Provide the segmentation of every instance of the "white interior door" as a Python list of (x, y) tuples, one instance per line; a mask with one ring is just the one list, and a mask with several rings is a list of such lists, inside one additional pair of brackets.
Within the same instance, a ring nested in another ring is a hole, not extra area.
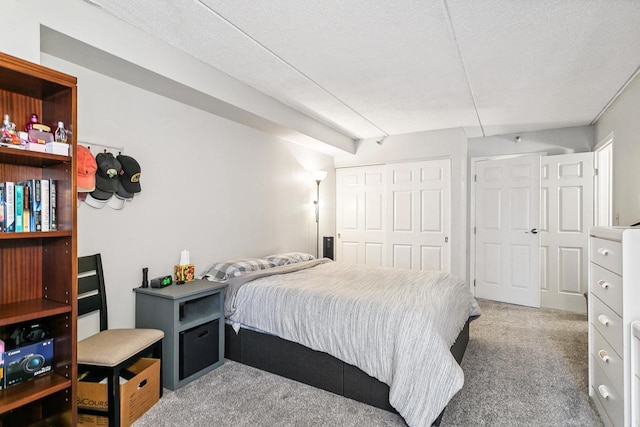
[(387, 230), (386, 237), (387, 257), (390, 266), (416, 270), (431, 270), (450, 271), (450, 245), (449, 239), (451, 228), (451, 159), (438, 159), (425, 161), (391, 164), (387, 166)]
[(551, 308), (577, 312), (587, 312), (584, 294), (588, 289), (588, 229), (594, 225), (594, 201), (593, 197), (594, 177), (594, 154), (591, 152), (542, 157), (541, 176), (542, 185), (541, 194), (541, 306)]
[(540, 237), (538, 233), (540, 212), (540, 154), (498, 160), (478, 161), (476, 168), (476, 227), (475, 268), (475, 291), (476, 297), (535, 307), (540, 307)]
[(385, 265), (384, 235), (385, 219), (385, 165), (375, 166), (359, 167), (340, 169), (336, 170), (336, 226), (337, 230), (336, 251), (336, 261), (355, 264)]

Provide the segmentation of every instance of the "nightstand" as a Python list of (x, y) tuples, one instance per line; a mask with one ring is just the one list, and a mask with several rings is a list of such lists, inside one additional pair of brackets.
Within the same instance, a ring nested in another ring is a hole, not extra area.
[(136, 296), (136, 328), (153, 328), (163, 330), (165, 334), (163, 345), (163, 361), (162, 374), (164, 387), (174, 390), (198, 378), (223, 364), (224, 360), (224, 284), (203, 280), (197, 280), (181, 285), (173, 285), (163, 288), (135, 288)]

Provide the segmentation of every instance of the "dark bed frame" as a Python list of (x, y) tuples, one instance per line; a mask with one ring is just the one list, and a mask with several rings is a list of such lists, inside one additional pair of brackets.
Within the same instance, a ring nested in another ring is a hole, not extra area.
[[(389, 403), (389, 386), (370, 376), (358, 368), (328, 354), (310, 349), (300, 344), (283, 339), (276, 336), (241, 328), (237, 335), (230, 325), (225, 324), (225, 358), (291, 379), (392, 412), (397, 412)], [(452, 347), (451, 352), (460, 365), (469, 340), (469, 321), (467, 321)], [(439, 427), (444, 410), (433, 424)]]

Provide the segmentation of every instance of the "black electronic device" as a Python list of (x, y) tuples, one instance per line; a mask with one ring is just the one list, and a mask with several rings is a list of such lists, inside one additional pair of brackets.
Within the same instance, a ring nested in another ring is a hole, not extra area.
[(146, 267), (142, 269), (143, 277), (142, 284), (142, 288), (148, 288), (149, 284), (148, 279), (148, 268)]
[(168, 276), (162, 276), (151, 279), (150, 284), (152, 288), (162, 288), (170, 285), (174, 282), (171, 275), (166, 275)]
[(49, 335), (46, 329), (39, 324), (31, 324), (27, 326), (20, 326), (15, 329), (9, 338), (13, 341), (13, 347), (15, 348), (31, 343), (36, 343), (41, 341), (48, 337)]
[(334, 238), (332, 237), (327, 236), (323, 237), (323, 257), (328, 258), (333, 260), (334, 258)]

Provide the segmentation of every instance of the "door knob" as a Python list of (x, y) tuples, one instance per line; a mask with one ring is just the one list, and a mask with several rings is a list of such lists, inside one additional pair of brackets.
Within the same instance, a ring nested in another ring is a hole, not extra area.
[(526, 231), (524, 232), (528, 234), (530, 232), (533, 234), (537, 234), (538, 232), (539, 231), (535, 228), (531, 229), (530, 231)]

